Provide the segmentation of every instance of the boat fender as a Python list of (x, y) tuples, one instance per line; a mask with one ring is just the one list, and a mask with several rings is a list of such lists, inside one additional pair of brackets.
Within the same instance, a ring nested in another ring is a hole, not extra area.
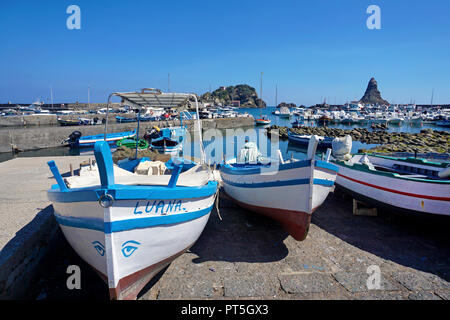
[(374, 166), (373, 165), (370, 161), (366, 153), (361, 159), (360, 162), (365, 165), (371, 170), (375, 170)]
[(447, 168), (439, 172), (438, 175), (441, 178), (450, 178), (450, 167)]

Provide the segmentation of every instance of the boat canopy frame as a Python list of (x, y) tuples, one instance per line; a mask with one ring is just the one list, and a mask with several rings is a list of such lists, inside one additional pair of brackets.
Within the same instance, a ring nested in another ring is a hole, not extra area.
[[(144, 88), (140, 91), (130, 92), (117, 92), (111, 93), (108, 97), (104, 136), (105, 142), (106, 140), (109, 110), (112, 96), (120, 97), (123, 102), (127, 102), (130, 106), (139, 110), (137, 120), (137, 141), (139, 141), (139, 132), (140, 112), (144, 106), (149, 107), (178, 108), (182, 106), (191, 98), (193, 98), (195, 102), (197, 118), (197, 127), (199, 134), (200, 154), (201, 163), (206, 163), (206, 154), (204, 148), (202, 137), (202, 125), (199, 114), (199, 109), (197, 95), (190, 93), (185, 93), (163, 92), (159, 89), (153, 88)], [(136, 150), (136, 159), (137, 157), (137, 148)]]

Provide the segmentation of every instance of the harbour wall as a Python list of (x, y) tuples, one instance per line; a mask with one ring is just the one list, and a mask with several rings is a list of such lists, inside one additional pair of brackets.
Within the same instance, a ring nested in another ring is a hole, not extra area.
[[(36, 126), (28, 127), (17, 127), (5, 128), (0, 130), (0, 153), (15, 151), (25, 151), (57, 147), (61, 146), (61, 142), (66, 139), (74, 131), (80, 131), (83, 136), (90, 135), (100, 134), (104, 133), (105, 125), (90, 125), (86, 126), (52, 126), (40, 127)], [(202, 120), (202, 127), (204, 130), (211, 129), (219, 129), (243, 127), (254, 125), (254, 118), (250, 116), (248, 117), (209, 119)], [(157, 125), (159, 127), (180, 126), (180, 120), (172, 120), (170, 121), (140, 122), (139, 136), (143, 136), (147, 129)], [(108, 132), (110, 133), (135, 130), (137, 126), (137, 122), (129, 123), (113, 123), (108, 120)], [(195, 120), (184, 120), (182, 125), (186, 125), (188, 130), (195, 130)]]

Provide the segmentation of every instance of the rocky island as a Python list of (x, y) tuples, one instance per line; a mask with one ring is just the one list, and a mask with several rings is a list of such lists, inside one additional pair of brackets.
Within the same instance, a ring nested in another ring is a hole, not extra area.
[(389, 102), (383, 99), (379, 90), (378, 91), (377, 81), (372, 77), (369, 82), (363, 97), (358, 101), (364, 104), (385, 105), (389, 105)]
[(245, 84), (241, 84), (234, 86), (221, 87), (211, 92), (207, 92), (200, 97), (200, 101), (203, 102), (213, 101), (216, 104), (229, 105), (233, 103), (231, 102), (239, 101), (239, 106), (242, 108), (253, 108), (266, 107), (266, 103), (259, 98), (256, 92), (255, 88)]

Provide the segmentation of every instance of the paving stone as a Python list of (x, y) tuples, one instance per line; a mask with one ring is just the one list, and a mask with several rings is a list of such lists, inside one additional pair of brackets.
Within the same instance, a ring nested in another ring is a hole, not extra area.
[(418, 292), (414, 292), (409, 295), (409, 299), (412, 300), (441, 300), (441, 298), (431, 292), (424, 291), (420, 291)]
[(279, 289), (279, 284), (276, 277), (277, 276), (273, 276), (265, 274), (256, 274), (258, 275), (248, 276), (244, 275), (231, 277), (224, 280), (224, 297), (276, 297), (278, 293)]
[(439, 296), (441, 299), (446, 300), (450, 300), (450, 290), (439, 290), (435, 291), (435, 294)]
[(381, 276), (380, 289), (369, 289), (367, 283), (368, 280), (371, 274), (358, 272), (340, 272), (332, 275), (342, 286), (344, 286), (349, 292), (353, 293), (376, 290), (386, 290), (384, 291), (400, 290), (401, 288), (387, 280), (382, 274)]
[(400, 272), (396, 273), (392, 273), (392, 278), (397, 281), (408, 289), (412, 291), (428, 290), (441, 289), (445, 289), (450, 288), (449, 283), (445, 280), (437, 276), (430, 274), (406, 272)]
[(317, 293), (324, 292), (337, 291), (340, 285), (328, 274), (316, 273), (304, 273), (300, 274), (285, 274), (279, 275), (279, 279), (283, 290), (288, 293)]
[(359, 292), (352, 294), (353, 299), (358, 300), (408, 300), (409, 292), (405, 291), (389, 291), (373, 290), (369, 290), (371, 291)]

